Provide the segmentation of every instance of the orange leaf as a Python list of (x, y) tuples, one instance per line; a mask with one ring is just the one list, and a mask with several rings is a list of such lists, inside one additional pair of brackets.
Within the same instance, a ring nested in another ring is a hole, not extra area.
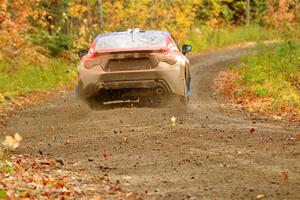
[(253, 133), (257, 130), (255, 128), (251, 128), (249, 131), (251, 132), (249, 133)]
[(284, 182), (288, 182), (289, 174), (288, 176), (288, 171), (284, 171), (283, 173), (282, 171), (282, 178)]
[(108, 154), (106, 153), (104, 153), (103, 156), (105, 159), (108, 159)]
[(15, 168), (15, 172), (18, 174), (20, 174), (24, 172), (24, 169), (20, 166), (16, 166)]

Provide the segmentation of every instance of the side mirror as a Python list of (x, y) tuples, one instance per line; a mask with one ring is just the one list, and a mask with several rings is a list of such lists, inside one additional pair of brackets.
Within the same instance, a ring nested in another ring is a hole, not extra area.
[(80, 50), (78, 53), (78, 55), (80, 59), (87, 54), (88, 54), (88, 50)]
[(182, 47), (182, 52), (184, 55), (192, 51), (192, 46), (190, 45), (184, 44)]

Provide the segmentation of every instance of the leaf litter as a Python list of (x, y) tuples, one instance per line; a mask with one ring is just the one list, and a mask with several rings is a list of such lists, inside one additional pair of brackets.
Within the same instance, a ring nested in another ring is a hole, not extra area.
[(12, 155), (9, 161), (0, 162), (0, 199), (70, 199), (130, 199), (134, 200), (141, 199), (137, 194), (129, 192), (123, 191), (120, 186), (120, 182), (118, 181), (114, 183), (110, 181), (107, 175), (95, 175), (83, 170), (79, 170), (75, 171), (67, 168), (59, 162), (52, 160), (48, 160), (40, 158), (33, 158), (27, 155)]
[(218, 77), (214, 81), (214, 85), (216, 90), (222, 95), (228, 98), (233, 106), (241, 110), (246, 110), (251, 113), (257, 113), (263, 116), (276, 120), (285, 120), (293, 122), (293, 121), (298, 122), (300, 121), (300, 110), (295, 109), (288, 106), (284, 104), (279, 107), (280, 108), (275, 109), (274, 106), (276, 103), (274, 98), (270, 95), (262, 96), (255, 94), (251, 90), (241, 83), (237, 82), (239, 74), (231, 70), (227, 70), (221, 72)]

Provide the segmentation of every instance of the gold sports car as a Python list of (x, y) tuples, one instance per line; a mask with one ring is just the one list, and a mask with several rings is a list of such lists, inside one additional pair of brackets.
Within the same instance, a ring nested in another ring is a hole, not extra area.
[(169, 96), (178, 97), (183, 104), (187, 104), (190, 93), (190, 85), (191, 79), (189, 69), (189, 61), (185, 55), (193, 49), (190, 45), (183, 45), (181, 51), (175, 40), (168, 32), (156, 30), (150, 30), (144, 31), (137, 29), (129, 29), (128, 31), (103, 34), (96, 37), (89, 50), (82, 50), (77, 53), (81, 60), (78, 69), (78, 85), (76, 90), (79, 97), (89, 103), (96, 102), (103, 105), (105, 102), (122, 101), (134, 101), (138, 99), (149, 98), (157, 98)]

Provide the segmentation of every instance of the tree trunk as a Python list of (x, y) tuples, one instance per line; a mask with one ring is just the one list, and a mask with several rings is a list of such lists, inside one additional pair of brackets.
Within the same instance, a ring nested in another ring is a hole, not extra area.
[(250, 4), (250, 0), (247, 0), (247, 14), (246, 25), (249, 26), (250, 25), (250, 21), (251, 15), (250, 17), (251, 9)]
[(103, 29), (104, 27), (103, 11), (103, 7), (102, 0), (98, 0), (98, 8), (99, 20), (100, 28)]
[[(300, 18), (299, 11), (300, 13), (300, 8), (297, 2), (297, 0), (295, 0), (295, 8), (294, 15), (295, 13), (296, 26), (298, 25), (299, 26), (298, 23), (300, 22)], [(297, 27), (295, 27), (297, 28), (299, 27)]]

